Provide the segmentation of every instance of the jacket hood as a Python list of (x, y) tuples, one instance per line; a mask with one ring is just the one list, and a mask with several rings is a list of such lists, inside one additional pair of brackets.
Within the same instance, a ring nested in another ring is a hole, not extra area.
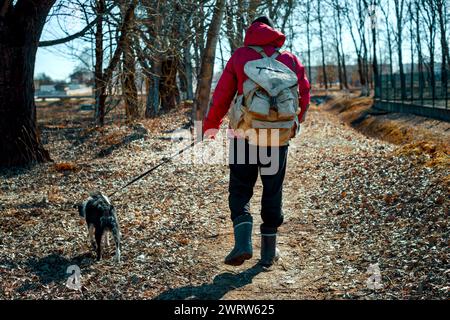
[(265, 24), (260, 22), (256, 22), (251, 25), (248, 29), (245, 36), (244, 42), (244, 46), (259, 46), (270, 45), (279, 48), (284, 44), (286, 37), (284, 34), (276, 30)]

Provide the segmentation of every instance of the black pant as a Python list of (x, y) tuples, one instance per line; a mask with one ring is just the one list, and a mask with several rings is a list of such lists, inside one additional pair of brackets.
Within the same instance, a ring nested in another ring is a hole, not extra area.
[(282, 190), (286, 169), (288, 146), (274, 147), (260, 147), (249, 145), (247, 141), (242, 139), (232, 139), (230, 142), (230, 162), (229, 205), (231, 212), (231, 219), (233, 220), (246, 214), (251, 220), (250, 211), (250, 200), (253, 194), (253, 189), (260, 171), (263, 188), (263, 192), (261, 202), (261, 214), (263, 222), (261, 229), (261, 233), (276, 233), (279, 226), (283, 223), (282, 202)]

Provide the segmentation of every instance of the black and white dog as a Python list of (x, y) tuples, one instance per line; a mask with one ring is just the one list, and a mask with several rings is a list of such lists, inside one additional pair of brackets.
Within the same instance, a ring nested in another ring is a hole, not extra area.
[(120, 238), (121, 238), (119, 225), (115, 209), (106, 195), (104, 195), (100, 192), (96, 192), (91, 194), (89, 198), (79, 205), (77, 205), (80, 216), (85, 218), (87, 223), (89, 237), (92, 245), (97, 254), (97, 260), (102, 259), (103, 249), (103, 242), (106, 242), (106, 245), (109, 246), (109, 236), (108, 232), (112, 233), (115, 245), (115, 258), (117, 262), (120, 262), (121, 255), (120, 248)]

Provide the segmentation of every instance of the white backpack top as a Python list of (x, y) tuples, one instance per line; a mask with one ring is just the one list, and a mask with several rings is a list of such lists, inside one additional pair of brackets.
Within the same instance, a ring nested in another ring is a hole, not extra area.
[(261, 54), (263, 58), (247, 62), (244, 67), (244, 71), (246, 75), (264, 89), (272, 97), (277, 97), (282, 90), (298, 84), (298, 79), (296, 74), (291, 69), (281, 62), (276, 60), (279, 54), (278, 50), (270, 57), (267, 56), (262, 47), (251, 46), (249, 47)]

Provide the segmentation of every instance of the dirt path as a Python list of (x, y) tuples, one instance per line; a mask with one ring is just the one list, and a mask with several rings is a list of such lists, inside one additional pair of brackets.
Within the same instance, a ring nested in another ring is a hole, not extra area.
[[(329, 199), (323, 198), (332, 196), (333, 186), (328, 183), (340, 178), (346, 169), (345, 165), (350, 159), (354, 161), (353, 165), (357, 166), (362, 154), (366, 157), (381, 157), (393, 147), (383, 142), (372, 140), (343, 125), (333, 116), (312, 107), (308, 121), (303, 128), (301, 136), (291, 142), (284, 196), (285, 223), (280, 229), (279, 242), (283, 260), (269, 272), (258, 270), (245, 271), (257, 263), (259, 256), (259, 234), (258, 225), (262, 222), (258, 214), (260, 208), (259, 201), (261, 197), (262, 186), (259, 180), (252, 205), (255, 218), (254, 239), (255, 252), (254, 258), (238, 269), (226, 266), (220, 263), (232, 243), (231, 224), (226, 222), (225, 233), (216, 240), (209, 241), (208, 252), (213, 252), (213, 261), (218, 261), (215, 265), (219, 273), (242, 273), (242, 287), (227, 292), (222, 298), (227, 299), (253, 299), (257, 297), (263, 299), (312, 299), (356, 297), (367, 295), (365, 282), (369, 275), (365, 275), (366, 270), (352, 263), (355, 255), (360, 255), (364, 250), (358, 243), (347, 246), (340, 239), (343, 235), (330, 227), (330, 211), (338, 211), (338, 206), (334, 207)], [(251, 284), (246, 284), (254, 274)]]
[[(254, 258), (238, 268), (228, 267), (221, 262), (233, 245), (232, 230), (227, 201), (228, 171), (226, 165), (201, 166), (172, 162), (132, 187), (122, 197), (115, 199), (123, 234), (123, 261), (119, 267), (107, 258), (98, 263), (89, 249), (85, 227), (72, 206), (91, 190), (99, 188), (106, 191), (118, 186), (160, 159), (162, 154), (169, 154), (171, 144), (160, 133), (182, 125), (186, 119), (183, 113), (171, 114), (143, 123), (151, 131), (146, 138), (133, 141), (104, 156), (98, 155), (133, 129), (113, 126), (102, 131), (82, 133), (73, 128), (56, 131), (44, 131), (44, 140), (57, 163), (71, 162), (68, 172), (50, 163), (25, 171), (3, 173), (0, 196), (0, 299), (24, 298), (191, 299), (312, 299), (337, 298), (448, 298), (449, 288), (448, 168), (428, 168), (417, 158), (393, 156), (394, 145), (366, 137), (340, 122), (337, 117), (316, 107), (312, 107), (301, 135), (291, 143), (284, 197), (285, 224), (280, 228), (279, 241), (283, 260), (268, 273), (255, 266), (259, 257), (259, 202), (262, 184), (258, 181), (252, 204), (255, 219), (254, 238)], [(81, 268), (82, 288), (80, 292), (66, 288), (66, 268), (74, 263)], [(370, 291), (366, 284), (368, 266), (379, 263), (382, 289)]]

